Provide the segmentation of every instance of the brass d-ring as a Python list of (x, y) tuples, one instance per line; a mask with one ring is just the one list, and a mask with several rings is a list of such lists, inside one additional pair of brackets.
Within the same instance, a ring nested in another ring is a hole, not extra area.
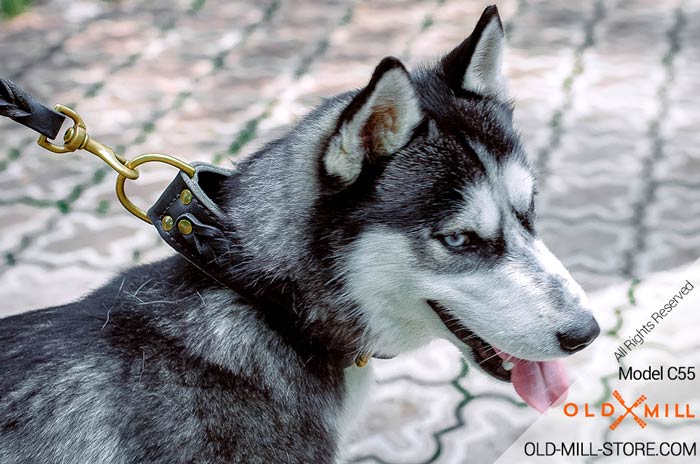
[[(193, 177), (195, 173), (195, 168), (181, 160), (168, 155), (162, 154), (150, 153), (141, 155), (127, 162), (125, 165), (128, 169), (134, 169), (142, 164), (150, 162), (161, 162), (173, 166), (186, 173), (189, 177)], [(121, 204), (130, 212), (137, 217), (150, 224), (153, 224), (146, 212), (134, 204), (127, 196), (124, 189), (127, 178), (121, 174), (117, 177), (116, 186), (116, 194)]]

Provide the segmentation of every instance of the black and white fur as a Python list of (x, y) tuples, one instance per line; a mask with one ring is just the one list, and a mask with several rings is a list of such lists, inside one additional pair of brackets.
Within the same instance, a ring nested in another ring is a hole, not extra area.
[(525, 359), (542, 360), (569, 354), (561, 345), (561, 335), (590, 339), (597, 326), (586, 308), (585, 294), (537, 236), (534, 227), (535, 180), (512, 122), (512, 112), (500, 68), (504, 34), (495, 6), (487, 8), (472, 35), (435, 65), (408, 72), (394, 57), (381, 61), (366, 88), (327, 99), (287, 134), (241, 162), (220, 200), (228, 212), (227, 239), (218, 244), (220, 253), (236, 254), (231, 276), (261, 295), (285, 302), (272, 309), (243, 301), (234, 292), (215, 283), (178, 256), (124, 272), (108, 284), (75, 303), (0, 319), (0, 461), (4, 463), (335, 463), (356, 405), (370, 384), (370, 368), (345, 368), (341, 360), (367, 353), (392, 357), (438, 338), (450, 339), (470, 358), (476, 352), (437, 316), (437, 308), (485, 342)]

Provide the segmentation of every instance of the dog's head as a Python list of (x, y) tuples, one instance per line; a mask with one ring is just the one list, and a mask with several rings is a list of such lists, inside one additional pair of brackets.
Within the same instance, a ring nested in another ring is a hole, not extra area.
[(513, 381), (520, 394), (537, 409), (544, 409), (567, 388), (561, 365), (551, 360), (581, 350), (595, 339), (600, 330), (588, 307), (584, 292), (538, 237), (535, 226), (536, 181), (512, 122), (512, 111), (500, 68), (505, 35), (495, 6), (486, 9), (472, 34), (434, 66), (409, 73), (394, 57), (382, 60), (366, 87), (354, 95), (341, 114), (319, 161), (327, 189), (317, 208), (330, 213), (333, 227), (344, 231), (335, 252), (340, 259), (348, 293), (361, 310), (374, 352), (392, 355), (438, 337), (451, 340), (482, 369), (496, 378)]

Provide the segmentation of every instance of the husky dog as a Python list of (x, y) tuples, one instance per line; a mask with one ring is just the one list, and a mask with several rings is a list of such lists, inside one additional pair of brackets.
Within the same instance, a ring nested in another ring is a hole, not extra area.
[(378, 65), (365, 88), (327, 99), (287, 134), (240, 163), (218, 198), (227, 215), (226, 237), (216, 244), (219, 253), (236, 253), (230, 277), (274, 305), (251, 302), (208, 277), (179, 256), (126, 271), (109, 284), (74, 303), (13, 316), (0, 320), (0, 461), (4, 463), (335, 463), (352, 415), (370, 382), (370, 367), (358, 368), (369, 356), (392, 357), (440, 338), (452, 341), (481, 371), (511, 383), (528, 404), (543, 411), (565, 393), (568, 383), (559, 358), (584, 348), (600, 333), (581, 288), (539, 239), (535, 229), (535, 181), (512, 121), (512, 111), (500, 68), (505, 35), (495, 6), (486, 9), (472, 34), (436, 64), (409, 73), (396, 58), (386, 58)]

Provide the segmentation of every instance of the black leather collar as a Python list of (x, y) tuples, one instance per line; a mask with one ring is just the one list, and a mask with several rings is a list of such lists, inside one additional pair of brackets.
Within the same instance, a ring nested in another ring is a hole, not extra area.
[(217, 239), (223, 240), (225, 236), (221, 226), (225, 219), (222, 211), (213, 199), (216, 198), (224, 181), (232, 175), (232, 171), (226, 170), (204, 163), (192, 163), (196, 174), (191, 178), (181, 170), (163, 192), (159, 198), (147, 212), (149, 218), (162, 238), (176, 251), (203, 272), (223, 285), (231, 287), (233, 283), (224, 271), (229, 263), (228, 259), (216, 253), (215, 243)]
[[(148, 211), (148, 216), (164, 241), (201, 271), (223, 286), (231, 289), (241, 298), (250, 304), (260, 308), (270, 321), (274, 320), (274, 314), (280, 311), (291, 312), (289, 306), (293, 300), (293, 285), (277, 284), (274, 289), (268, 288), (258, 292), (233, 277), (230, 271), (236, 264), (237, 253), (231, 249), (231, 237), (226, 236), (222, 227), (225, 222), (224, 213), (217, 204), (224, 183), (235, 173), (206, 163), (192, 163), (196, 173), (190, 178), (185, 172), (179, 172)], [(352, 366), (359, 359), (356, 353), (329, 353), (331, 358), (337, 360), (339, 366), (345, 368)], [(283, 336), (295, 337), (297, 341), (302, 337), (290, 324), (278, 324), (275, 329), (283, 332)], [(221, 247), (216, 245), (219, 239), (219, 245), (226, 243), (226, 252), (220, 252)]]

